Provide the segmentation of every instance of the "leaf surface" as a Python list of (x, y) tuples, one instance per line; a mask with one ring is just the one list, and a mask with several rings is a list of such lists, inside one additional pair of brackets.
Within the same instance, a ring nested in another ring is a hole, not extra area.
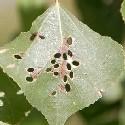
[(84, 24), (79, 21), (69, 12), (58, 4), (56, 4), (48, 9), (43, 15), (38, 17), (34, 22), (30, 31), (22, 34), (12, 42), (3, 47), (0, 51), (0, 65), (8, 75), (14, 79), (19, 85), (24, 92), (29, 102), (40, 111), (44, 114), (48, 121), (50, 125), (64, 125), (67, 118), (76, 112), (88, 106), (96, 101), (101, 97), (101, 93), (105, 91), (113, 84), (124, 69), (124, 56), (122, 47), (110, 38), (102, 36), (93, 31), (88, 27)]

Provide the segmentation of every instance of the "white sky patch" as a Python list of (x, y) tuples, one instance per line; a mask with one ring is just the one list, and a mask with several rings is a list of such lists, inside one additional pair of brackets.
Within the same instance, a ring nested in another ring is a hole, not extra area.
[(5, 93), (4, 92), (0, 92), (0, 97), (4, 97)]

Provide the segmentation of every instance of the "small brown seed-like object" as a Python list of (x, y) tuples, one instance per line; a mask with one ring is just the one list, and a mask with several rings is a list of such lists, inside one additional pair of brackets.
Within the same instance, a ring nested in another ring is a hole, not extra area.
[(70, 37), (67, 39), (67, 43), (70, 45), (72, 45), (72, 37)]
[(56, 76), (60, 74), (58, 72), (54, 72), (55, 77)]

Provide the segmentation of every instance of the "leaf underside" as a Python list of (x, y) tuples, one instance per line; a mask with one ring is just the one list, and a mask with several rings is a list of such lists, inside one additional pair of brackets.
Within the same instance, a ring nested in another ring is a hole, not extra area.
[(125, 23), (125, 0), (124, 0), (121, 7), (121, 13), (124, 21)]
[[(110, 38), (108, 37), (101, 36), (93, 31), (88, 27), (84, 24), (79, 21), (69, 12), (59, 5), (57, 4), (47, 10), (43, 15), (38, 17), (34, 22), (30, 31), (26, 33), (23, 33), (12, 42), (1, 48), (0, 53), (0, 65), (6, 73), (16, 81), (24, 92), (27, 98), (30, 103), (44, 114), (50, 125), (64, 125), (67, 118), (79, 110), (92, 104), (96, 101), (101, 97), (101, 93), (107, 90), (112, 84), (116, 82), (117, 78), (121, 73), (124, 69), (124, 56), (123, 52), (122, 47)], [(54, 59), (60, 66), (57, 68), (53, 68), (52, 60)], [(68, 81), (64, 82), (64, 77), (66, 75), (67, 80)], [(55, 72), (58, 73), (57, 76), (53, 76)], [(73, 61), (76, 61), (75, 64), (73, 65)], [(78, 66), (74, 66), (77, 62)], [(55, 57), (55, 54), (60, 57)], [(49, 72), (46, 71), (51, 69), (51, 71)], [(66, 53), (66, 56), (62, 55)], [(73, 73), (73, 76), (70, 74)], [(70, 49), (70, 53), (68, 53)]]

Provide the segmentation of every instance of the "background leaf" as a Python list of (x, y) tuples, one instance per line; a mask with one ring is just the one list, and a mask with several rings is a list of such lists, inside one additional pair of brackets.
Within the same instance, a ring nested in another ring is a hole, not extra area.
[(18, 0), (18, 8), (20, 16), (21, 24), (21, 31), (27, 31), (29, 30), (31, 26), (33, 21), (40, 15), (44, 12), (47, 7), (47, 1), (43, 0)]
[(79, 10), (81, 14), (82, 20), (82, 21), (95, 31), (105, 36), (109, 36), (113, 39), (120, 43), (122, 43), (124, 31), (124, 22), (122, 20), (121, 14), (119, 10), (120, 10), (121, 6), (122, 0), (75, 0)]
[(25, 117), (25, 113), (30, 110), (31, 110), (31, 106), (28, 102), (23, 94), (19, 91), (20, 89), (16, 83), (10, 78), (0, 69), (0, 120), (4, 122), (12, 124), (16, 124), (18, 122), (24, 117)]
[(125, 20), (125, 0), (124, 0), (121, 7), (121, 12), (124, 22)]
[[(109, 88), (111, 84), (115, 83), (118, 76), (120, 75), (124, 68), (124, 57), (122, 47), (110, 38), (101, 36), (93, 31), (84, 24), (80, 22), (69, 12), (58, 5), (54, 5), (54, 6), (50, 8), (41, 16), (34, 22), (30, 32), (23, 33), (11, 43), (7, 45), (3, 48), (0, 51), (1, 54), (0, 59), (1, 64), (0, 65), (8, 75), (12, 77), (19, 85), (24, 92), (27, 98), (31, 103), (34, 106), (44, 114), (48, 121), (50, 125), (63, 125), (67, 118), (73, 114), (77, 111), (82, 109), (88, 106), (93, 103), (101, 97), (101, 93)], [(80, 63), (79, 67), (73, 69), (74, 75), (75, 76), (73, 80), (68, 77), (68, 84), (70, 84), (70, 91), (68, 91), (62, 79), (59, 79), (53, 76), (53, 73), (47, 73), (46, 69), (51, 66), (51, 59), (58, 51), (62, 44), (66, 50), (66, 48), (70, 49), (73, 53), (73, 59), (76, 58)], [(68, 48), (68, 45), (65, 44), (66, 40), (70, 35), (73, 39), (71, 47)], [(31, 34), (38, 32), (34, 40), (30, 42)], [(31, 73), (27, 70), (30, 68), (36, 70)], [(42, 34), (46, 39), (40, 39)], [(30, 77), (30, 81), (28, 83), (27, 77)], [(16, 55), (21, 59), (14, 58)]]

